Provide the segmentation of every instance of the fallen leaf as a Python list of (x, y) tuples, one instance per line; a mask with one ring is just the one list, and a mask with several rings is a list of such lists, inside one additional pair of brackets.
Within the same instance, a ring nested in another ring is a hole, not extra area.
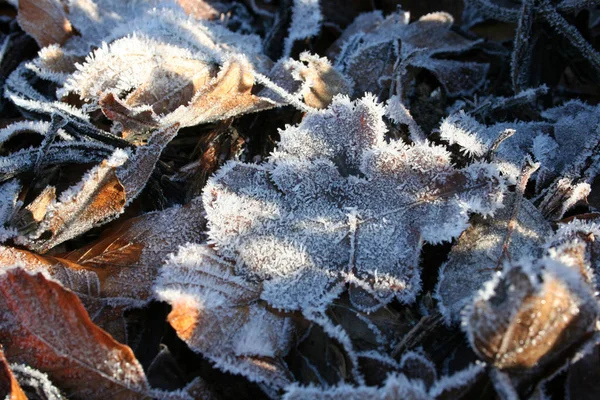
[(480, 292), (463, 316), (463, 327), (471, 345), (478, 355), (497, 368), (514, 372), (531, 370), (540, 367), (562, 356), (566, 350), (580, 342), (593, 332), (599, 313), (597, 300), (593, 296), (589, 288), (577, 271), (549, 259), (543, 259), (534, 263), (523, 262), (508, 266), (504, 273), (486, 284), (484, 290)]
[(226, 371), (243, 375), (252, 381), (265, 383), (270, 386), (280, 388), (290, 383), (291, 377), (282, 358), (288, 351), (292, 333), (291, 319), (269, 311), (264, 303), (259, 302), (262, 286), (234, 275), (232, 266), (223, 260), (207, 245), (189, 244), (180, 248), (178, 253), (171, 255), (162, 268), (154, 289), (157, 298), (170, 304), (173, 308), (167, 319), (178, 335), (195, 351), (199, 352), (214, 362), (217, 367)]
[(65, 14), (65, 5), (59, 0), (20, 0), (18, 3), (18, 15), (17, 19), (22, 29), (35, 39), (37, 43), (41, 48), (55, 43), (62, 44), (73, 34), (73, 29)]
[(52, 380), (69, 394), (88, 399), (141, 399), (149, 397), (149, 388), (143, 371), (130, 348), (117, 342), (108, 334), (93, 324), (83, 306), (75, 294), (65, 289), (59, 284), (46, 278), (40, 273), (32, 275), (20, 268), (14, 268), (0, 272), (0, 307), (2, 311), (0, 329), (0, 340), (4, 345), (7, 358), (13, 362), (24, 363), (48, 374)]
[(62, 192), (56, 202), (53, 189), (46, 189), (25, 210), (30, 212), (20, 214), (21, 219), (13, 221), (14, 225), (21, 227), (17, 242), (36, 252), (43, 253), (63, 242), (79, 235), (94, 227), (114, 219), (120, 215), (128, 204), (142, 191), (151, 175), (163, 149), (178, 132), (178, 125), (173, 125), (153, 133), (147, 143), (138, 147), (132, 156), (120, 149), (114, 151), (111, 157), (103, 161), (87, 173), (79, 183)]
[[(511, 194), (505, 201), (505, 206), (496, 212), (493, 218), (487, 218), (473, 217), (470, 227), (460, 236), (450, 252), (447, 262), (442, 265), (439, 279), (435, 292), (435, 297), (438, 301), (439, 309), (448, 324), (460, 321), (461, 311), (471, 300), (484, 283), (492, 278), (497, 271), (503, 267), (500, 261), (505, 250), (503, 245), (508, 244), (507, 250), (511, 259), (518, 260), (524, 256), (537, 257), (542, 255), (544, 243), (552, 233), (551, 227), (534, 205), (526, 199), (522, 199), (512, 228), (508, 228), (513, 216), (515, 195)], [(510, 229), (510, 243), (505, 242)]]

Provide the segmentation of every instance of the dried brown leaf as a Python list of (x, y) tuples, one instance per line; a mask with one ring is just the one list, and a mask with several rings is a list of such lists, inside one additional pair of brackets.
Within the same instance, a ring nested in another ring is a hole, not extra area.
[(211, 80), (207, 84), (195, 93), (189, 104), (180, 107), (164, 118), (165, 122), (170, 123), (180, 122), (182, 126), (188, 126), (225, 119), (247, 113), (254, 112), (274, 107), (276, 103), (270, 99), (252, 94), (254, 83), (253, 68), (245, 57), (231, 57), (224, 63), (216, 77)]
[(497, 279), (486, 284), (486, 290), (481, 292), (463, 318), (463, 324), (472, 347), (486, 361), (501, 369), (517, 371), (540, 367), (561, 356), (568, 349), (578, 344), (592, 332), (599, 313), (597, 302), (577, 271), (548, 259), (545, 259), (535, 264), (522, 263), (510, 267)]
[(4, 355), (4, 352), (0, 349), (0, 398), (3, 398), (5, 400), (27, 400), (27, 398), (21, 387), (15, 378), (12, 372)]
[(90, 399), (140, 399), (149, 397), (149, 389), (144, 372), (130, 348), (117, 342), (103, 330), (94, 325), (76, 295), (65, 289), (59, 284), (49, 280), (40, 273), (32, 275), (20, 268), (14, 268), (0, 273), (0, 307), (2, 311), (0, 329), (0, 341), (4, 344), (7, 358), (12, 362), (24, 363), (48, 374), (50, 378), (70, 395)]
[(163, 149), (178, 132), (179, 126), (176, 124), (154, 132), (145, 145), (140, 145), (132, 156), (121, 150), (116, 150), (110, 158), (106, 159), (87, 173), (79, 183), (62, 192), (59, 199), (55, 202), (53, 189), (49, 188), (45, 190), (32, 202), (31, 209), (26, 208), (24, 213), (20, 213), (20, 219), (14, 220), (14, 225), (21, 227), (17, 242), (34, 251), (44, 253), (55, 246), (88, 230), (118, 217), (129, 203), (142, 191), (151, 175)]
[(60, 0), (20, 0), (18, 4), (18, 13), (17, 20), (24, 31), (34, 38), (40, 47), (44, 47), (55, 43), (62, 44), (72, 35), (73, 31), (72, 27), (66, 16), (64, 6)]

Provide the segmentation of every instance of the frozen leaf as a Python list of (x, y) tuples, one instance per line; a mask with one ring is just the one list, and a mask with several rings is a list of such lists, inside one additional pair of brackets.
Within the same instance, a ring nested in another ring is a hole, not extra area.
[(340, 399), (363, 399), (367, 398), (379, 400), (396, 399), (430, 400), (455, 399), (461, 398), (468, 391), (478, 378), (482, 376), (485, 369), (483, 365), (474, 364), (452, 375), (442, 377), (434, 383), (429, 390), (422, 380), (408, 378), (405, 374), (391, 373), (380, 387), (366, 386), (357, 387), (347, 384), (325, 388), (311, 386), (307, 387), (292, 385), (286, 388), (285, 400), (300, 399), (306, 398), (327, 400)]
[(395, 13), (380, 21), (372, 20), (373, 26), (363, 26), (363, 32), (359, 32), (348, 38), (337, 60), (342, 69), (356, 84), (354, 93), (360, 95), (366, 92), (381, 92), (383, 80), (390, 82), (398, 78), (394, 74), (400, 73), (400, 95), (409, 78), (405, 69), (410, 66), (426, 69), (434, 74), (450, 96), (471, 94), (483, 84), (488, 68), (487, 64), (470, 63), (433, 58), (435, 54), (443, 53), (448, 54), (465, 52), (478, 42), (469, 40), (450, 30), (454, 22), (451, 15), (441, 12), (426, 14), (413, 24), (408, 24), (408, 13)]
[(29, 228), (17, 239), (20, 243), (38, 252), (43, 252), (96, 226), (109, 221), (119, 216), (127, 205), (139, 194), (146, 184), (163, 149), (177, 133), (179, 126), (172, 126), (155, 132), (146, 145), (139, 146), (133, 156), (120, 149), (115, 151), (112, 156), (88, 172), (82, 179), (80, 183), (62, 192), (57, 200), (53, 197), (46, 199), (54, 193), (45, 191), (33, 202), (38, 209), (40, 201), (46, 206), (37, 212), (41, 217), (39, 221), (25, 221), (34, 223), (33, 232), (29, 233)]
[[(471, 222), (471, 226), (460, 236), (450, 252), (447, 262), (441, 267), (439, 279), (435, 293), (440, 311), (445, 317), (446, 323), (457, 322), (460, 318), (460, 313), (463, 308), (472, 298), (487, 280), (492, 278), (495, 273), (501, 266), (500, 262), (504, 249), (514, 207), (515, 195), (511, 195), (507, 200), (504, 208), (496, 212), (493, 218), (484, 219), (479, 217), (474, 217)], [(552, 232), (552, 228), (533, 204), (526, 199), (522, 199), (516, 218), (513, 224), (508, 252), (511, 258), (517, 260), (523, 257), (538, 257), (542, 255), (544, 243)]]
[(123, 136), (127, 136), (132, 132), (149, 130), (154, 127), (179, 123), (186, 126), (209, 122), (275, 106), (274, 102), (251, 93), (254, 83), (253, 66), (242, 56), (229, 58), (219, 69), (220, 60), (209, 52), (193, 52), (188, 49), (139, 35), (120, 39), (95, 51), (82, 66), (66, 83), (61, 93), (75, 92), (83, 99), (91, 102), (91, 106), (101, 106), (104, 113), (111, 119), (120, 124)]
[(285, 400), (299, 400), (309, 398), (317, 400), (330, 400), (339, 399), (356, 400), (369, 398), (374, 400), (397, 399), (429, 400), (430, 398), (423, 383), (418, 380), (414, 381), (409, 379), (403, 374), (390, 374), (381, 388), (375, 387), (362, 386), (358, 387), (348, 384), (344, 384), (337, 386), (327, 388), (323, 388), (312, 386), (304, 387), (293, 385), (286, 388), (286, 392), (283, 398)]
[(33, 37), (36, 41), (40, 48), (56, 43), (61, 44), (65, 42), (73, 33), (72, 27), (66, 16), (64, 6), (60, 0), (20, 0), (18, 4), (18, 21), (23, 30)]
[(422, 381), (428, 389), (434, 384), (437, 379), (437, 373), (435, 365), (426, 356), (419, 352), (415, 351), (408, 351), (402, 355), (399, 363), (402, 371), (411, 379), (418, 379)]
[(0, 397), (6, 400), (27, 400), (26, 396), (18, 382), (15, 378), (7, 361), (2, 350), (0, 348)]
[(4, 242), (6, 239), (15, 235), (16, 231), (6, 226), (6, 224), (10, 221), (16, 210), (18, 205), (18, 197), (21, 190), (21, 186), (17, 180), (11, 180), (0, 185), (0, 242)]
[(127, 220), (108, 230), (97, 240), (82, 248), (63, 255), (64, 259), (76, 263), (97, 273), (100, 280), (100, 296), (109, 299), (127, 299), (129, 304), (148, 301), (152, 294), (152, 285), (163, 262), (169, 253), (175, 252), (179, 246), (189, 242), (202, 242), (205, 238), (205, 222), (202, 208), (197, 200), (186, 206), (176, 206), (163, 211), (153, 212)]
[(232, 265), (222, 259), (207, 245), (195, 245), (189, 244), (180, 248), (177, 254), (171, 255), (162, 268), (154, 288), (157, 298), (168, 303), (173, 307), (168, 317), (169, 322), (181, 338), (195, 351), (200, 352), (214, 362), (217, 367), (226, 371), (241, 374), (254, 382), (264, 382), (271, 386), (282, 387), (289, 383), (290, 378), (282, 358), (288, 351), (292, 333), (291, 319), (271, 312), (260, 301), (261, 285), (247, 281), (240, 277), (234, 275)]
[(544, 216), (551, 221), (557, 221), (561, 219), (567, 211), (576, 205), (581, 202), (585, 202), (591, 191), (590, 183), (584, 182), (575, 183), (573, 179), (567, 178), (560, 178), (553, 182), (546, 191), (545, 195), (540, 203), (539, 207)]
[(53, 202), (49, 205), (44, 217), (34, 232), (17, 239), (23, 244), (36, 251), (45, 252), (57, 244), (81, 234), (96, 225), (116, 217), (122, 212), (126, 201), (125, 189), (118, 179), (115, 174), (116, 169), (124, 164), (128, 156), (124, 151), (118, 150), (108, 159), (104, 161), (98, 166), (89, 171), (78, 185), (74, 186), (63, 192), (57, 202)]
[(294, 42), (300, 40), (316, 36), (320, 32), (323, 16), (322, 17), (319, 0), (293, 0), (292, 13), (288, 36), (286, 37), (284, 42), (283, 57), (286, 58), (291, 55)]
[[(308, 106), (319, 109), (326, 108), (331, 102), (334, 96), (338, 94), (350, 94), (352, 85), (350, 81), (334, 67), (331, 64), (327, 58), (309, 54), (307, 51), (300, 54), (299, 61), (290, 59), (282, 64), (281, 79), (285, 82), (279, 82), (274, 78), (275, 82), (292, 93), (297, 93), (303, 97), (304, 101)], [(302, 83), (299, 88), (289, 82), (290, 76)], [(276, 72), (279, 65), (273, 68)], [(270, 74), (273, 75), (273, 69)]]
[(88, 56), (78, 70), (68, 78), (58, 93), (60, 97), (72, 92), (90, 103), (85, 106), (89, 109), (101, 107), (106, 115), (117, 123), (114, 130), (126, 136), (133, 132), (176, 123), (186, 126), (215, 121), (276, 106), (274, 101), (251, 93), (254, 86), (255, 73), (267, 72), (268, 61), (261, 53), (257, 37), (230, 32), (218, 25), (200, 21), (193, 23), (182, 13), (162, 9), (161, 13), (148, 11), (112, 33), (115, 40), (103, 38), (108, 42)]
[(202, 208), (197, 200), (188, 205), (173, 207), (163, 211), (154, 212), (126, 220), (103, 233), (99, 239), (80, 249), (56, 256), (42, 256), (28, 251), (6, 246), (0, 246), (0, 263), (4, 265), (18, 264), (30, 272), (42, 270), (84, 299), (86, 307), (92, 306), (97, 307), (97, 303), (88, 304), (90, 300), (101, 299), (113, 305), (143, 306), (152, 296), (151, 288), (161, 266), (167, 255), (177, 250), (178, 246), (191, 242), (199, 242), (205, 239), (205, 222)]
[(100, 45), (105, 38), (113, 31), (121, 25), (129, 23), (138, 16), (147, 14), (154, 8), (164, 8), (179, 9), (175, 2), (164, 0), (130, 0), (126, 2), (118, 0), (67, 0), (68, 6), (68, 17), (73, 26), (80, 33), (81, 37), (79, 41), (91, 46), (96, 45)]
[(524, 157), (531, 153), (541, 165), (538, 175), (538, 186), (560, 175), (575, 178), (585, 169), (590, 169), (587, 176), (595, 176), (595, 169), (586, 165), (593, 154), (600, 138), (598, 127), (600, 123), (600, 112), (598, 107), (573, 100), (542, 112), (543, 120), (530, 122), (503, 122), (488, 126), (481, 124), (473, 117), (461, 111), (444, 119), (440, 127), (440, 137), (451, 144), (458, 144), (464, 154), (471, 156), (481, 156), (489, 152), (501, 133), (508, 129), (516, 131), (511, 137), (502, 142), (495, 151), (495, 160), (504, 174), (510, 179), (514, 181), (519, 174), (519, 166)]
[(441, 378), (437, 380), (429, 390), (429, 395), (436, 400), (449, 400), (454, 399), (469, 398), (468, 392), (472, 387), (485, 373), (485, 365), (479, 364), (473, 364), (451, 375), (442, 376)]
[(149, 388), (142, 368), (135, 358), (130, 348), (117, 342), (109, 335), (93, 324), (76, 295), (65, 289), (59, 284), (45, 278), (42, 274), (30, 275), (22, 269), (16, 268), (0, 272), (0, 301), (2, 312), (0, 327), (0, 339), (4, 345), (7, 358), (13, 362), (24, 363), (48, 374), (51, 379), (69, 394), (76, 393), (78, 397), (93, 399), (104, 399), (108, 397), (116, 399), (146, 398), (149, 394)]
[(422, 242), (439, 243), (457, 237), (467, 226), (469, 212), (491, 213), (501, 206), (503, 184), (494, 168), (487, 164), (476, 163), (458, 171), (452, 166), (449, 154), (444, 148), (425, 143), (408, 146), (398, 141), (384, 142), (383, 108), (369, 95), (353, 103), (347, 97), (337, 96), (328, 109), (308, 113), (299, 125), (282, 130), (280, 145), (266, 163), (259, 165), (230, 162), (209, 180), (203, 194), (211, 241), (223, 258), (237, 261), (236, 272), (253, 279), (264, 280), (264, 290), (261, 297), (276, 308), (291, 310), (325, 307), (340, 292), (344, 281), (354, 284), (353, 302), (359, 309), (372, 311), (396, 297), (404, 302), (412, 302), (420, 288), (418, 261)]
[(548, 240), (546, 244), (546, 252), (547, 256), (564, 264), (578, 271), (586, 281), (597, 288), (600, 287), (599, 277), (600, 271), (600, 263), (598, 262), (600, 255), (600, 228), (596, 223), (589, 221), (574, 220), (574, 221), (560, 226), (555, 235)]
[(597, 301), (581, 277), (580, 272), (549, 259), (543, 259), (533, 263), (525, 261), (507, 267), (503, 273), (485, 284), (485, 288), (476, 296), (472, 304), (463, 316), (463, 327), (471, 345), (480, 357), (501, 370), (520, 371), (543, 366), (564, 355), (565, 351), (577, 344), (593, 331), (599, 313)]

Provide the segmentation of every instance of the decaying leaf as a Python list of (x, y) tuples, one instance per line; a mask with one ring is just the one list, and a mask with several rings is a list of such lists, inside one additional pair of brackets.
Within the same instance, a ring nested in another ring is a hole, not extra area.
[(282, 358), (288, 351), (292, 333), (292, 326), (290, 317), (283, 317), (268, 310), (264, 303), (259, 302), (262, 285), (249, 282), (240, 277), (233, 275), (233, 266), (223, 260), (207, 245), (188, 245), (180, 248), (177, 254), (171, 255), (163, 267), (154, 288), (157, 298), (168, 303), (173, 307), (168, 317), (169, 322), (181, 338), (188, 343), (193, 350), (200, 352), (214, 362), (217, 367), (230, 372), (241, 374), (253, 381), (262, 382), (275, 387), (282, 387), (290, 383), (290, 377)]
[(443, 148), (426, 143), (409, 146), (397, 141), (385, 143), (382, 117), (385, 111), (370, 95), (353, 102), (338, 95), (328, 109), (308, 113), (300, 124), (281, 131), (281, 143), (267, 162), (257, 166), (231, 161), (209, 180), (203, 195), (211, 242), (216, 244), (219, 256), (237, 261), (236, 272), (253, 279), (264, 280), (263, 299), (276, 308), (291, 310), (325, 307), (339, 293), (344, 282), (353, 283), (351, 299), (359, 309), (372, 311), (396, 297), (404, 302), (412, 302), (420, 288), (418, 261), (422, 242), (439, 243), (457, 236), (466, 228), (469, 212), (490, 213), (502, 205), (503, 184), (492, 165), (478, 163), (461, 170), (453, 169), (448, 152)]
[(593, 330), (599, 314), (598, 305), (589, 288), (584, 282), (579, 272), (549, 259), (543, 259), (533, 263), (524, 261), (508, 266), (503, 273), (487, 283), (484, 290), (480, 292), (464, 315), (463, 326), (472, 347), (483, 359), (500, 369), (511, 371), (521, 371), (542, 366), (564, 354), (570, 347), (580, 344)]
[(76, 393), (78, 397), (84, 397), (92, 399), (104, 399), (108, 397), (120, 399), (146, 398), (150, 393), (143, 370), (135, 358), (130, 348), (115, 341), (106, 333), (92, 323), (77, 296), (57, 283), (47, 279), (41, 274), (31, 275), (18, 267), (0, 272), (0, 302), (2, 311), (0, 323), (0, 340), (4, 345), (6, 357), (12, 362), (25, 363), (43, 372), (47, 372), (50, 378), (69, 393)]
[(134, 132), (145, 131), (157, 126), (168, 126), (178, 122), (181, 126), (189, 126), (273, 107), (277, 104), (269, 99), (251, 93), (254, 83), (254, 71), (265, 73), (267, 60), (260, 53), (260, 46), (256, 37), (233, 33), (218, 25), (199, 21), (193, 23), (186, 18), (184, 14), (169, 10), (158, 13), (148, 12), (140, 21), (121, 28), (121, 37), (104, 45), (89, 55), (79, 69), (67, 79), (58, 96), (65, 96), (72, 91), (88, 102), (87, 109), (101, 108), (108, 117), (118, 123), (113, 130), (127, 136)]
[(55, 43), (62, 44), (72, 35), (73, 29), (69, 21), (66, 16), (64, 4), (59, 0), (20, 0), (18, 3), (18, 21), (23, 30), (33, 37), (41, 48)]
[(406, 73), (408, 66), (425, 69), (433, 73), (450, 96), (471, 94), (483, 84), (488, 68), (487, 64), (438, 59), (432, 56), (442, 53), (461, 53), (473, 47), (478, 42), (467, 39), (450, 30), (454, 22), (451, 15), (441, 12), (424, 15), (417, 21), (409, 25), (409, 12), (399, 12), (383, 17), (369, 19), (371, 26), (363, 25), (360, 31), (347, 39), (336, 61), (355, 83), (355, 94), (359, 95), (365, 92), (380, 93), (385, 87), (384, 81), (389, 85), (391, 81), (398, 79), (399, 91), (404, 96), (409, 84), (408, 80), (410, 75)]
[(2, 350), (0, 348), (0, 396), (6, 400), (27, 400), (26, 396), (18, 382), (15, 378), (7, 361)]
[(467, 156), (481, 156), (490, 151), (493, 144), (505, 129), (512, 129), (516, 132), (503, 142), (495, 152), (495, 159), (501, 170), (510, 180), (515, 181), (519, 174), (521, 161), (528, 154), (532, 154), (535, 160), (541, 163), (541, 167), (537, 175), (538, 187), (560, 175), (573, 179), (586, 169), (586, 176), (596, 176), (595, 163), (590, 163), (589, 159), (595, 157), (594, 152), (600, 138), (600, 114), (597, 107), (573, 100), (542, 112), (543, 120), (528, 122), (503, 122), (488, 126), (482, 124), (471, 116), (463, 112), (459, 112), (444, 119), (440, 127), (440, 137), (451, 144), (457, 144)]
[(526, 199), (522, 199), (510, 237), (510, 243), (506, 243), (509, 227), (514, 209), (514, 200), (516, 195), (507, 196), (504, 208), (495, 213), (493, 218), (472, 217), (471, 225), (458, 239), (451, 251), (447, 262), (441, 266), (439, 280), (436, 289), (435, 296), (439, 302), (438, 306), (447, 323), (459, 321), (463, 307), (468, 304), (483, 284), (492, 278), (502, 267), (501, 259), (505, 250), (503, 245), (508, 244), (508, 254), (511, 259), (517, 260), (523, 257), (538, 257), (542, 255), (544, 245), (547, 239), (552, 233), (551, 227), (534, 205)]
[[(116, 150), (111, 157), (105, 160), (98, 166), (90, 170), (82, 179), (80, 183), (64, 191), (56, 198), (53, 190), (43, 191), (31, 205), (27, 219), (23, 221), (24, 214), (14, 223), (21, 226), (20, 235), (16, 239), (18, 243), (38, 252), (43, 252), (96, 226), (114, 219), (123, 212), (125, 206), (135, 198), (145, 186), (164, 147), (177, 133), (179, 127), (175, 125), (155, 132), (146, 145), (138, 147), (135, 155), (131, 156), (123, 150)], [(29, 228), (33, 224), (33, 229)]]
[[(28, 251), (0, 245), (0, 262), (4, 265), (20, 264), (29, 272), (43, 271), (79, 295), (93, 299), (103, 299), (107, 304), (133, 306), (141, 306), (147, 302), (153, 294), (151, 288), (163, 261), (169, 253), (176, 251), (179, 246), (189, 242), (199, 242), (205, 239), (205, 222), (200, 201), (197, 200), (186, 206), (179, 206), (129, 219), (106, 231), (99, 239), (80, 249), (65, 254), (54, 256), (42, 256)], [(89, 313), (94, 312), (88, 308)]]

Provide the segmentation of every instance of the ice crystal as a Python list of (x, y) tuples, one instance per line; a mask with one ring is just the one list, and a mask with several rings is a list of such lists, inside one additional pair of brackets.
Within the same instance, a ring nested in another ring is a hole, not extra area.
[(328, 109), (308, 113), (300, 124), (281, 131), (281, 142), (267, 162), (259, 165), (229, 162), (209, 181), (203, 194), (211, 242), (223, 258), (236, 261), (236, 271), (249, 278), (264, 281), (262, 298), (277, 308), (291, 310), (325, 307), (347, 281), (353, 285), (352, 300), (361, 310), (375, 309), (396, 297), (404, 302), (412, 302), (420, 288), (418, 261), (422, 242), (439, 243), (456, 237), (467, 227), (469, 212), (488, 214), (500, 207), (503, 194), (503, 182), (490, 164), (476, 163), (460, 170), (454, 168), (445, 149), (426, 142), (409, 146), (399, 141), (385, 142), (385, 127), (382, 119), (385, 109), (368, 95), (354, 102), (338, 95)]

